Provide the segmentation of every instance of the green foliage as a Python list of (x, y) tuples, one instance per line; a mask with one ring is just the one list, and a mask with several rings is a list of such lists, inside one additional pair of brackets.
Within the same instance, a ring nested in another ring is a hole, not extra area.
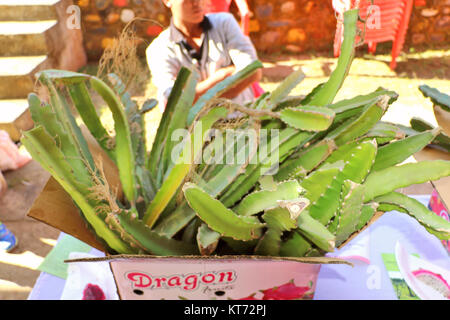
[[(113, 74), (109, 75), (109, 84), (93, 76), (59, 70), (42, 71), (38, 80), (49, 89), (50, 97), (48, 104), (41, 101), (34, 93), (29, 96), (30, 111), (37, 127), (25, 133), (22, 141), (34, 159), (47, 169), (73, 199), (86, 223), (111, 253), (167, 255), (209, 255), (229, 253), (300, 257), (318, 256), (334, 250), (367, 225), (377, 211), (397, 210), (411, 215), (431, 233), (442, 239), (449, 239), (449, 223), (407, 196), (396, 193), (397, 188), (450, 176), (450, 162), (441, 160), (402, 164), (405, 159), (437, 139), (441, 145), (450, 145), (448, 137), (416, 120), (414, 128), (382, 122), (381, 117), (397, 97), (397, 93), (380, 88), (368, 94), (336, 102), (335, 97), (346, 77), (353, 57), (358, 10), (350, 10), (344, 14), (344, 40), (337, 66), (328, 80), (317, 87), (305, 97), (289, 97), (289, 92), (305, 78), (300, 69), (292, 73), (273, 92), (264, 94), (252, 104), (237, 106), (225, 99), (218, 99), (221, 94), (263, 66), (259, 60), (212, 88), (194, 103), (197, 74), (182, 67), (171, 92), (150, 152), (146, 151), (144, 114), (156, 105), (156, 100), (149, 100), (141, 106), (131, 99), (120, 79)], [(100, 146), (117, 166), (124, 197), (118, 200), (105, 177), (101, 163), (90, 153), (87, 142), (69, 107), (72, 102), (85, 125)], [(115, 133), (109, 134), (101, 122), (90, 94), (93, 89), (106, 102), (113, 115)], [(221, 135), (231, 126), (239, 133), (231, 139), (220, 140)], [(227, 120), (228, 113), (238, 107), (244, 114), (234, 121)], [(253, 128), (257, 138), (253, 140), (244, 133)], [(185, 132), (182, 141), (175, 141), (179, 130)], [(215, 129), (220, 135), (209, 135)], [(232, 163), (226, 161), (231, 154)]]
[(428, 85), (420, 85), (419, 89), (425, 97), (429, 97), (431, 100), (435, 105), (439, 105), (444, 110), (448, 112), (450, 112), (450, 96), (444, 93), (439, 91), (438, 89), (429, 87)]

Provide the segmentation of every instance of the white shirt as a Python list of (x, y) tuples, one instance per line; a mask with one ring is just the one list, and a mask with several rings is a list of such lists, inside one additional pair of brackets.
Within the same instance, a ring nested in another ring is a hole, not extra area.
[[(157, 88), (160, 107), (164, 108), (176, 78), (182, 66), (198, 71), (199, 77), (199, 81), (203, 81), (220, 68), (226, 67), (233, 64), (238, 72), (254, 61), (258, 59), (256, 51), (250, 39), (243, 34), (237, 22), (232, 14), (223, 12), (221, 13), (213, 13), (205, 15), (207, 27), (209, 22), (210, 28), (204, 31), (202, 35), (202, 56), (200, 62), (190, 56), (188, 49), (182, 44), (185, 40), (184, 35), (171, 23), (169, 27), (153, 40), (146, 50), (147, 62), (150, 69), (153, 83)], [(243, 104), (254, 100), (254, 94), (252, 88), (248, 87), (232, 100), (238, 103)]]

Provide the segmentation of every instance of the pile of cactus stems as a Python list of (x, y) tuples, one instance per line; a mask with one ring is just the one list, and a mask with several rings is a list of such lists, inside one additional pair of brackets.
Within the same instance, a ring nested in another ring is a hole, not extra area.
[[(371, 93), (333, 103), (348, 73), (354, 56), (358, 14), (356, 9), (344, 12), (344, 38), (338, 63), (330, 78), (304, 97), (290, 97), (290, 93), (306, 76), (299, 70), (295, 71), (272, 92), (266, 92), (254, 102), (241, 106), (219, 96), (263, 66), (256, 61), (212, 88), (194, 103), (195, 89), (198, 79), (196, 72), (182, 67), (175, 82), (157, 130), (151, 151), (147, 153), (145, 114), (157, 105), (157, 100), (149, 99), (141, 106), (132, 100), (120, 78), (111, 73), (106, 81), (90, 75), (58, 70), (44, 70), (39, 75), (39, 80), (49, 91), (49, 102), (41, 101), (36, 94), (29, 94), (29, 106), (36, 127), (24, 133), (22, 141), (32, 156), (54, 177), (73, 199), (87, 225), (110, 253), (130, 254), (177, 255), (245, 254), (254, 255), (299, 257), (322, 256), (338, 247), (369, 223), (376, 212), (397, 210), (411, 215), (428, 231), (441, 239), (450, 239), (450, 223), (430, 211), (419, 202), (395, 191), (400, 188), (450, 176), (450, 163), (446, 161), (429, 161), (401, 164), (409, 157), (423, 148), (441, 134), (439, 128), (405, 133), (405, 127), (380, 121), (389, 106), (397, 99), (397, 93), (381, 88)], [(102, 164), (91, 151), (70, 108), (72, 102), (85, 126), (117, 167), (123, 197), (106, 179)], [(94, 90), (104, 101), (112, 113), (115, 135), (111, 135), (101, 122), (91, 96)], [(218, 124), (233, 126), (244, 142), (237, 139), (226, 143), (206, 139), (211, 129), (216, 129)], [(219, 163), (197, 161), (206, 151), (211, 152), (216, 142), (225, 147)], [(264, 131), (274, 133), (253, 143), (246, 141), (244, 131), (252, 128), (262, 136)], [(222, 160), (235, 151), (246, 159), (245, 163), (229, 164)], [(187, 132), (182, 143), (171, 140), (180, 128)], [(242, 115), (236, 120), (226, 120), (236, 109)]]

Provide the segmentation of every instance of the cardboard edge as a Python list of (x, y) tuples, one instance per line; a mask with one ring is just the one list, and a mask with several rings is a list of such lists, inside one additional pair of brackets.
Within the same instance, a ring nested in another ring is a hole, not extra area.
[[(438, 194), (445, 208), (449, 213), (450, 203), (450, 177), (445, 177), (438, 180), (430, 181), (431, 184)], [(428, 160), (443, 160), (450, 161), (450, 153), (436, 148), (430, 147), (426, 147), (415, 154), (414, 153), (414, 157), (418, 162)]]
[[(438, 184), (434, 181), (429, 182), (431, 183), (433, 187), (436, 191), (438, 194), (440, 199), (442, 199), (442, 201), (441, 202), (444, 206), (448, 213), (449, 212), (450, 212), (449, 208), (450, 206), (450, 202), (448, 205), (443, 199), (445, 199), (444, 195), (442, 193), (442, 189), (436, 185)], [(449, 190), (444, 190), (447, 191)]]
[(108, 263), (108, 266), (114, 281), (116, 288), (116, 292), (119, 299), (120, 301), (124, 300), (120, 292), (118, 284), (119, 282), (117, 278), (116, 277), (116, 273), (114, 271), (111, 263)]
[(269, 261), (290, 261), (302, 263), (317, 264), (344, 264), (354, 267), (353, 263), (341, 258), (319, 257), (284, 257), (249, 255), (234, 255), (212, 256), (197, 256), (193, 255), (187, 256), (165, 256), (143, 255), (112, 255), (110, 256), (89, 258), (69, 259), (64, 261), (65, 263), (84, 262), (92, 262), (124, 260), (151, 260), (164, 259), (187, 260), (222, 261), (226, 260)]
[(378, 211), (374, 213), (374, 215), (365, 226), (358, 231), (354, 233), (344, 242), (338, 247), (337, 248), (337, 249), (341, 249), (357, 236), (365, 230), (383, 215), (386, 212)]

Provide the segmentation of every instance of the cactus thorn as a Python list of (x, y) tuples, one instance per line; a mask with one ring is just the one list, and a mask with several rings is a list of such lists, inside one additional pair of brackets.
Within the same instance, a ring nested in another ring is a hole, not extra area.
[(390, 98), (388, 95), (383, 95), (379, 97), (377, 104), (377, 106), (381, 107), (385, 112), (387, 109)]
[(435, 136), (439, 135), (442, 131), (443, 130), (442, 127), (438, 126), (436, 128), (432, 129), (432, 134)]
[(335, 241), (333, 240), (329, 240), (328, 243), (330, 244), (331, 248), (332, 248), (334, 249), (329, 252), (333, 252), (335, 247)]
[(398, 140), (401, 139), (405, 138), (405, 134), (402, 132), (396, 132), (395, 136), (394, 138)]
[(378, 210), (377, 209), (379, 205), (379, 203), (377, 202), (373, 202), (369, 204), (374, 210)]

